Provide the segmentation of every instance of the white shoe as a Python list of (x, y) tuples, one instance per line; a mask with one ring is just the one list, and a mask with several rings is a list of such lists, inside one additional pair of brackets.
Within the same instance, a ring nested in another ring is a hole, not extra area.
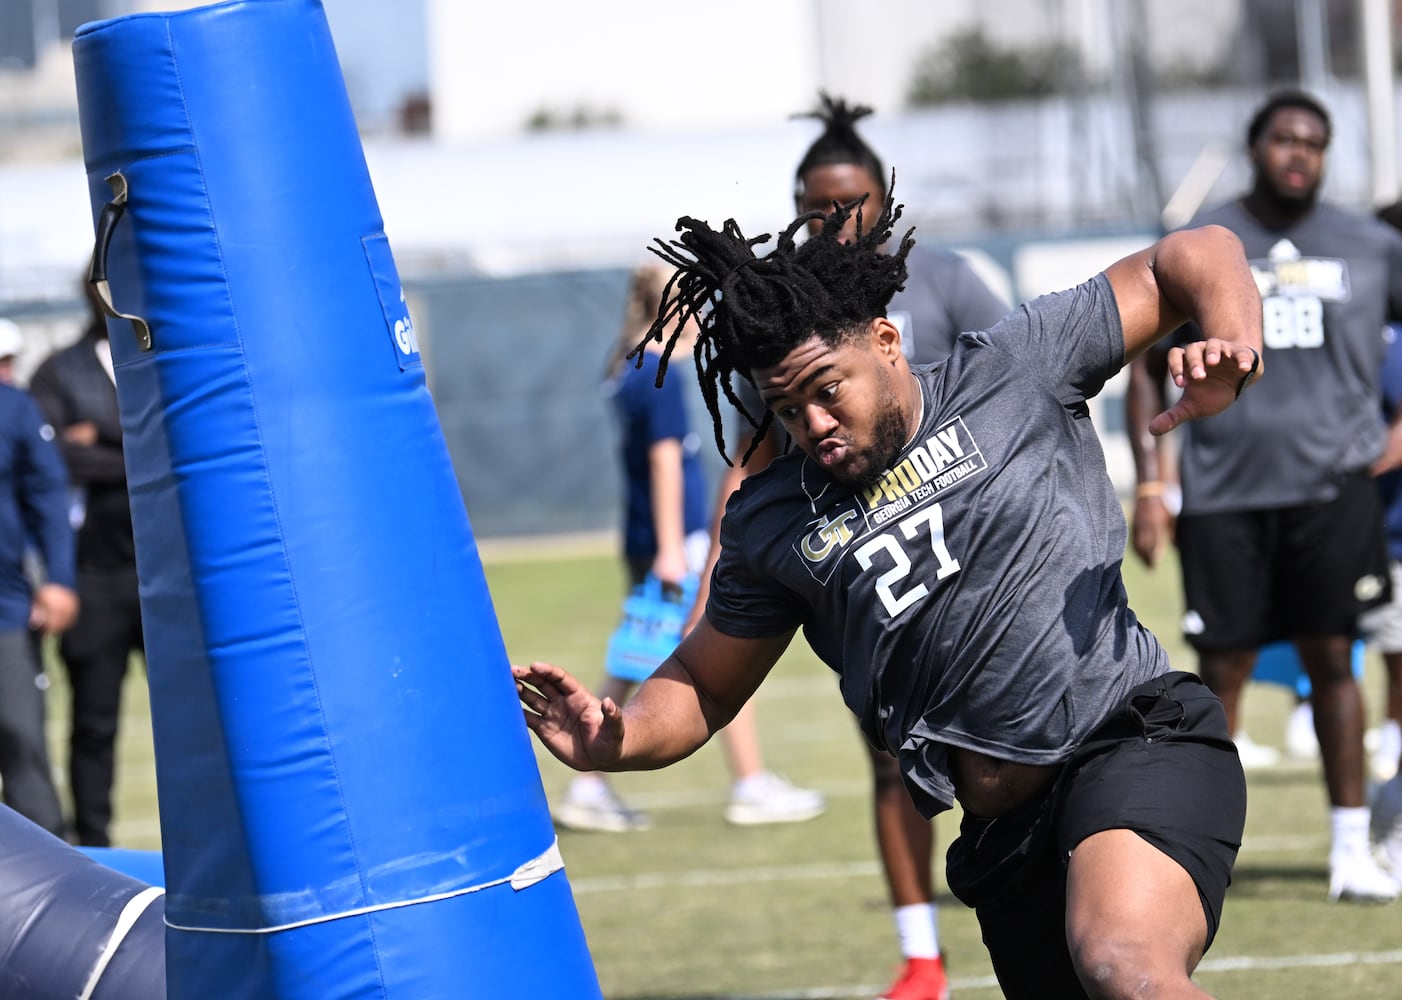
[(814, 790), (796, 787), (781, 777), (768, 771), (746, 780), (732, 794), (724, 813), (726, 821), (738, 825), (755, 825), (804, 821), (820, 815), (825, 810), (825, 800), (822, 794)]
[(1280, 762), (1280, 752), (1271, 747), (1255, 743), (1244, 730), (1239, 730), (1234, 738), (1243, 769), (1253, 769), (1273, 767)]
[(581, 831), (619, 833), (647, 830), (651, 825), (649, 817), (644, 813), (626, 805), (609, 789), (605, 787), (604, 794), (584, 796), (577, 794), (573, 790), (567, 791), (565, 799), (552, 810), (553, 822), (566, 829)]
[(1310, 702), (1302, 702), (1295, 707), (1288, 718), (1285, 733), (1285, 747), (1287, 757), (1294, 761), (1311, 761), (1317, 759), (1320, 753)]
[(1372, 838), (1384, 864), (1396, 879), (1402, 879), (1402, 775), (1397, 775), (1379, 787), (1372, 808), (1371, 818)]
[(1331, 856), (1329, 898), (1332, 902), (1385, 903), (1394, 901), (1402, 890), (1394, 878), (1380, 866), (1370, 852), (1353, 852)]

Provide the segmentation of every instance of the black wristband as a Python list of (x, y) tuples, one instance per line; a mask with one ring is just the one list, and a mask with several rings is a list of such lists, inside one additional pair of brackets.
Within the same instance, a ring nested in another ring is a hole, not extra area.
[(1252, 350), (1253, 358), (1253, 362), (1249, 371), (1244, 374), (1241, 381), (1237, 387), (1235, 397), (1239, 398), (1247, 386), (1253, 381), (1257, 374), (1260, 363), (1260, 354), (1253, 348), (1248, 348)]

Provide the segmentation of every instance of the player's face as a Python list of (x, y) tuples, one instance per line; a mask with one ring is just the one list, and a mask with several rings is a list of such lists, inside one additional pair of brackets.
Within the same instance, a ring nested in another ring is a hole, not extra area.
[(914, 389), (901, 356), (899, 333), (887, 319), (874, 320), (868, 333), (846, 339), (834, 348), (815, 336), (799, 345), (775, 366), (755, 369), (752, 374), (765, 402), (796, 444), (834, 480), (853, 489), (874, 484), (890, 467), (913, 433)]
[[(867, 169), (851, 164), (830, 164), (812, 168), (802, 175), (803, 192), (796, 202), (800, 214), (811, 211), (831, 212), (834, 204), (847, 204), (865, 195), (870, 195), (863, 207), (864, 226), (869, 226), (879, 212), (882, 197), (881, 186)], [(840, 235), (841, 242), (850, 242), (856, 235), (856, 218), (854, 213)], [(816, 220), (809, 224), (810, 233), (816, 233), (822, 224)]]
[(1286, 107), (1276, 111), (1251, 149), (1251, 157), (1259, 178), (1282, 202), (1307, 203), (1313, 201), (1322, 181), (1328, 137), (1325, 124), (1316, 114), (1304, 109)]

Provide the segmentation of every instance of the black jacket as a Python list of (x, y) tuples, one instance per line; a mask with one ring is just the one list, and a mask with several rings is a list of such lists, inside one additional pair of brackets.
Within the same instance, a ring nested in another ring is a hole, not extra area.
[[(77, 541), (77, 565), (80, 573), (135, 573), (135, 558), (130, 509), (122, 447), (122, 431), (116, 389), (96, 353), (95, 344), (104, 335), (98, 327), (89, 328), (77, 343), (48, 357), (35, 373), (28, 388), (49, 423), (54, 427), (71, 483), (85, 494), (86, 516)], [(97, 442), (91, 446), (65, 440), (64, 429), (87, 421), (97, 427)]]

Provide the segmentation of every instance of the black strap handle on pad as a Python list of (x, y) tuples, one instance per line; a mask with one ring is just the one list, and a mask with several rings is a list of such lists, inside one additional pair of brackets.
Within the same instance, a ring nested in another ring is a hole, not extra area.
[(113, 318), (124, 319), (132, 324), (141, 350), (150, 350), (152, 346), (152, 336), (150, 328), (146, 321), (138, 316), (121, 313), (115, 308), (107, 278), (107, 258), (113, 233), (124, 212), (128, 195), (128, 187), (126, 179), (119, 171), (105, 178), (114, 191), (113, 197), (104, 207), (98, 219), (95, 245), (89, 267), (88, 282), (94, 289), (105, 314)]

